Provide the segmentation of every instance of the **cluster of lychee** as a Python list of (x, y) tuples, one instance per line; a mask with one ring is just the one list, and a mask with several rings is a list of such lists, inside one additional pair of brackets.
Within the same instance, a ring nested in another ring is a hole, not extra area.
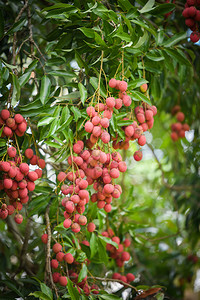
[(187, 20), (185, 20), (185, 24), (189, 27), (192, 32), (190, 36), (190, 40), (194, 43), (198, 42), (200, 38), (199, 26), (198, 24), (200, 21), (200, 10), (197, 8), (200, 8), (200, 0), (187, 0), (186, 5), (185, 3), (185, 8), (182, 13), (183, 17)]
[[(76, 156), (74, 155), (68, 157), (68, 162), (72, 169), (72, 170), (67, 173), (63, 172), (60, 172), (57, 177), (58, 181), (62, 183), (61, 190), (65, 196), (62, 200), (61, 204), (65, 208), (64, 215), (65, 219), (62, 225), (66, 228), (71, 228), (72, 232), (78, 233), (81, 229), (80, 225), (87, 225), (87, 218), (82, 215), (85, 210), (85, 206), (89, 201), (89, 192), (86, 190), (89, 184), (87, 179), (83, 179), (87, 176), (81, 166), (84, 164), (84, 157), (85, 151), (83, 151), (84, 145), (83, 141), (77, 141), (73, 146), (74, 154), (81, 154)], [(89, 223), (87, 227), (88, 231), (93, 232), (96, 227), (93, 223)]]
[(14, 133), (15, 134), (20, 137), (23, 136), (26, 131), (27, 127), (27, 123), (23, 116), (20, 114), (11, 115), (8, 109), (3, 109), (0, 114), (0, 130), (3, 126), (3, 131), (1, 137), (12, 137)]
[[(108, 131), (109, 125), (109, 121), (112, 116), (114, 108), (118, 110), (124, 105), (126, 107), (130, 106), (132, 102), (131, 98), (126, 92), (128, 86), (126, 82), (118, 80), (112, 78), (109, 82), (110, 87), (120, 91), (117, 98), (111, 97), (106, 98), (106, 104), (99, 103), (94, 106), (96, 107), (90, 106), (86, 109), (87, 115), (91, 118), (85, 124), (85, 131), (91, 134), (89, 140), (87, 140), (87, 145), (90, 149), (97, 143), (99, 138), (101, 139), (104, 144), (110, 143), (111, 137)], [(119, 139), (118, 134), (114, 137), (112, 137), (113, 142), (112, 144), (114, 149), (123, 149), (127, 150), (129, 147), (129, 141), (132, 140), (132, 141), (137, 139), (140, 146), (144, 146), (146, 142), (146, 138), (142, 133), (153, 127), (154, 119), (153, 117), (157, 114), (157, 110), (155, 106), (151, 106), (143, 102), (141, 107), (139, 106), (135, 108), (135, 112), (137, 121), (133, 121), (133, 124), (127, 126), (123, 126), (122, 129), (125, 133), (125, 140)], [(138, 161), (142, 159), (142, 151), (140, 150), (134, 154), (134, 158)], [(139, 89), (145, 94), (148, 88), (147, 84), (143, 84)], [(129, 120), (129, 118), (125, 118), (122, 120)]]
[[(112, 241), (118, 244), (118, 249), (116, 248), (111, 244), (107, 243), (106, 248), (109, 253), (110, 257), (114, 260), (119, 268), (121, 268), (124, 266), (125, 262), (130, 260), (130, 254), (128, 251), (124, 251), (125, 249), (128, 250), (128, 246), (129, 248), (131, 244), (131, 241), (130, 240), (126, 238), (124, 241), (120, 241), (120, 238), (117, 236), (115, 236), (113, 231), (110, 227), (107, 231), (102, 232), (102, 234), (104, 237), (108, 237), (112, 239)], [(133, 274), (129, 273), (127, 275), (123, 275), (119, 273), (114, 273), (112, 277), (114, 279), (120, 280), (124, 282), (125, 283), (129, 283), (133, 281), (134, 281), (135, 277)]]
[[(86, 225), (87, 219), (83, 214), (85, 210), (85, 206), (89, 201), (89, 192), (86, 190), (89, 185), (93, 185), (93, 187), (96, 192), (91, 195), (91, 201), (97, 203), (98, 208), (102, 209), (103, 207), (106, 212), (110, 212), (112, 208), (111, 206), (112, 198), (119, 198), (122, 191), (120, 186), (112, 183), (114, 179), (119, 177), (120, 172), (125, 172), (127, 168), (126, 163), (122, 161), (121, 155), (117, 152), (110, 154), (104, 152), (98, 149), (90, 150), (92, 149), (87, 149), (83, 150), (85, 144), (81, 141), (77, 141), (73, 146), (74, 155), (68, 157), (68, 162), (72, 170), (67, 173), (63, 172), (60, 172), (57, 177), (58, 181), (62, 182), (61, 191), (66, 197), (63, 198), (61, 203), (65, 209), (64, 215), (65, 219), (63, 224), (65, 228), (71, 227), (73, 232), (80, 232), (80, 225)], [(96, 227), (91, 221), (86, 228), (90, 232), (94, 231)]]
[[(123, 140), (118, 141), (118, 136), (115, 136), (117, 137), (113, 139), (113, 148), (116, 149), (123, 149), (127, 150), (129, 147), (129, 141), (132, 141), (137, 140), (138, 145), (143, 147), (146, 143), (146, 138), (144, 134), (143, 136), (143, 132), (147, 131), (147, 130), (152, 128), (154, 123), (154, 117), (157, 113), (157, 110), (155, 106), (151, 106), (143, 102), (142, 106), (137, 106), (135, 109), (135, 114), (137, 121), (133, 121), (133, 124), (127, 126), (123, 126), (122, 129), (125, 134), (125, 138), (124, 142)], [(138, 161), (142, 159), (142, 151), (139, 150), (134, 153), (134, 158), (137, 162)], [(123, 120), (129, 120), (128, 118), (124, 118)]]
[(124, 81), (117, 80), (113, 78), (109, 81), (109, 86), (118, 90), (120, 90), (119, 97), (120, 98), (108, 97), (106, 100), (106, 104), (100, 103), (96, 104), (95, 107), (91, 106), (87, 107), (86, 111), (88, 116), (90, 117), (90, 121), (89, 119), (85, 124), (85, 131), (91, 134), (88, 142), (91, 148), (95, 145), (99, 138), (101, 139), (103, 143), (107, 144), (110, 140), (110, 135), (106, 130), (109, 126), (109, 120), (111, 119), (113, 112), (114, 108), (118, 110), (123, 106), (121, 105), (127, 106), (125, 107), (130, 106), (132, 102), (131, 97), (127, 95), (125, 91), (127, 90), (127, 83)]
[(97, 202), (97, 207), (100, 209), (104, 208), (105, 212), (110, 212), (112, 208), (111, 203), (113, 198), (118, 199), (122, 192), (121, 186), (117, 184), (114, 184), (113, 180), (120, 176), (120, 172), (124, 173), (127, 169), (126, 163), (122, 159), (121, 155), (117, 152), (111, 153), (113, 154), (106, 153), (100, 150), (93, 150), (91, 154), (91, 159), (89, 163), (90, 164), (86, 172), (87, 176), (88, 176), (91, 183), (93, 183), (93, 187), (96, 192), (91, 195), (91, 200), (93, 203)]
[(41, 159), (34, 154), (32, 149), (26, 149), (25, 153), (25, 157), (30, 160), (31, 165), (37, 165), (42, 169), (36, 169), (35, 171), (31, 171), (28, 163), (22, 161), (22, 157), (20, 152), (18, 156), (16, 148), (11, 146), (7, 150), (7, 156), (9, 160), (0, 162), (0, 178), (1, 176), (0, 185), (0, 190), (8, 196), (9, 205), (7, 205), (4, 196), (4, 203), (2, 200), (2, 205), (0, 211), (0, 218), (5, 219), (8, 215), (12, 215), (15, 211), (16, 213), (14, 218), (17, 224), (21, 224), (23, 220), (23, 216), (18, 212), (22, 210), (24, 204), (28, 203), (29, 197), (29, 192), (32, 192), (35, 188), (35, 181), (42, 176), (42, 170), (45, 166), (45, 160)]
[[(80, 282), (78, 282), (78, 274), (74, 271), (74, 267), (70, 270), (68, 270), (68, 273), (66, 277), (66, 275), (65, 269), (66, 271), (65, 264), (67, 263), (69, 269), (70, 265), (75, 264), (77, 269), (77, 265), (82, 265), (76, 261), (74, 257), (71, 253), (65, 251), (65, 250), (60, 243), (55, 243), (52, 248), (55, 258), (51, 259), (51, 267), (53, 271), (54, 271), (52, 275), (54, 283), (58, 283), (62, 286), (66, 286), (68, 282), (68, 276), (77, 288), (79, 292), (80, 293), (84, 293), (87, 295), (91, 294), (90, 293), (96, 294), (100, 293), (98, 291), (99, 287), (98, 286), (94, 284), (90, 287), (87, 281), (87, 276)], [(45, 234), (43, 234), (41, 238), (43, 243), (47, 245), (48, 236), (45, 232)], [(85, 243), (88, 247), (89, 243)], [(88, 263), (87, 261), (84, 262)]]
[(184, 138), (185, 136), (185, 132), (190, 130), (190, 128), (188, 124), (186, 123), (183, 124), (185, 117), (184, 113), (180, 111), (181, 109), (179, 105), (176, 105), (172, 110), (172, 115), (176, 115), (176, 118), (178, 122), (172, 124), (171, 127), (171, 138), (173, 141), (177, 141), (180, 138)]

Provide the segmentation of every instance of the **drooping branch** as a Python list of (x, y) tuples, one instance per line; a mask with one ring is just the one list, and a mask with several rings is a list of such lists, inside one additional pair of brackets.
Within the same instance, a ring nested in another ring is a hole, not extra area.
[(129, 287), (133, 289), (137, 292), (138, 292), (137, 288), (134, 286), (124, 282), (122, 280), (109, 278), (92, 277), (91, 277), (86, 277), (89, 279), (93, 279), (101, 281), (101, 282), (106, 281), (113, 282), (117, 282), (127, 287)]

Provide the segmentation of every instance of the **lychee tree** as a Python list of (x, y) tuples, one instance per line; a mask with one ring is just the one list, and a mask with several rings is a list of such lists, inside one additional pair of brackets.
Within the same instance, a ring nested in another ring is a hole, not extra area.
[[(3, 299), (65, 299), (144, 299), (148, 297), (155, 299), (182, 299), (186, 285), (194, 281), (198, 261), (199, 231), (199, 189), (198, 176), (199, 158), (198, 145), (199, 115), (198, 102), (200, 81), (198, 77), (199, 67), (199, 46), (192, 43), (198, 34), (199, 1), (187, 1), (186, 6), (176, 1), (130, 1), (126, 0), (110, 1), (73, 1), (69, 3), (62, 1), (25, 1), (16, 6), (15, 0), (0, 4), (0, 60), (1, 84), (0, 123), (0, 218), (1, 238), (0, 289)], [(195, 22), (190, 41), (184, 19), (188, 26)]]

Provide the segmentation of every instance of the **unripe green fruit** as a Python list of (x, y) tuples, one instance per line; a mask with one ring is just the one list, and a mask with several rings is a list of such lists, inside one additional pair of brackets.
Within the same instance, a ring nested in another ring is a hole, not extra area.
[(149, 86), (145, 83), (146, 84), (142, 84), (140, 87), (141, 92), (145, 93), (147, 91), (148, 87)]

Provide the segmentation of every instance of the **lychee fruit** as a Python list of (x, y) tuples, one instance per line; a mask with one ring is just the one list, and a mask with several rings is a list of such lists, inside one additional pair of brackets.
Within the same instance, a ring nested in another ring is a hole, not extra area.
[(17, 153), (15, 148), (13, 147), (9, 147), (7, 151), (9, 157), (13, 158), (16, 156), (16, 152)]
[(90, 222), (87, 226), (88, 233), (89, 232), (94, 232), (96, 228), (96, 225), (92, 222)]
[(62, 246), (58, 243), (56, 243), (54, 244), (52, 249), (54, 253), (57, 253), (61, 251), (62, 250)]
[(149, 86), (145, 83), (146, 84), (142, 84), (140, 87), (141, 92), (145, 93), (147, 91), (148, 87)]

